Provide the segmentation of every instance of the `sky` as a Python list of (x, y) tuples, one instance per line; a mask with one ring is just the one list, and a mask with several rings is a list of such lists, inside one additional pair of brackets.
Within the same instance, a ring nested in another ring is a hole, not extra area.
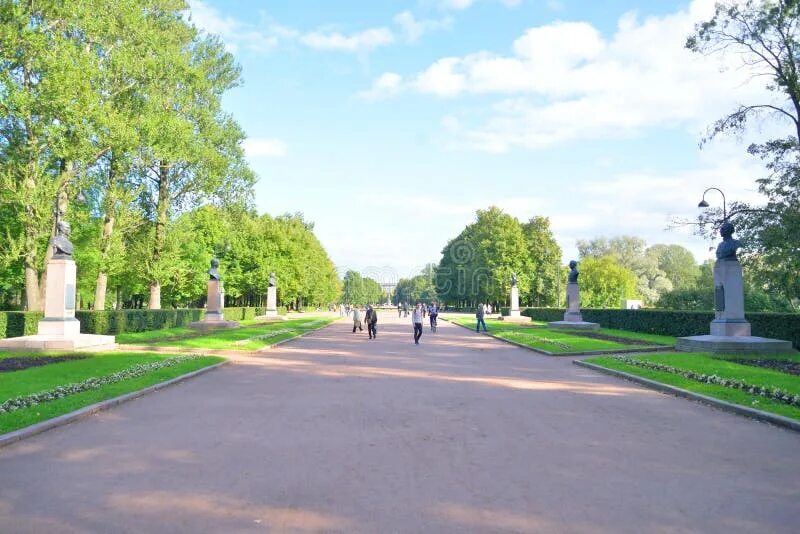
[[(742, 68), (736, 55), (705, 57), (683, 47), (696, 22), (710, 18), (714, 0), (334, 0), (189, 0), (191, 19), (201, 30), (218, 35), (242, 67), (243, 84), (225, 95), (224, 104), (246, 131), (245, 149), (251, 166), (260, 177), (255, 189), (257, 210), (274, 215), (302, 212), (341, 272), (351, 268), (387, 282), (416, 274), (426, 263), (439, 261), (444, 245), (475, 219), (475, 211), (495, 205), (524, 222), (535, 216), (548, 216), (567, 263), (577, 255), (576, 240), (634, 234), (649, 243), (681, 244), (691, 250), (699, 262), (708, 258), (712, 243), (692, 234), (692, 227), (671, 228), (674, 218), (694, 219), (702, 192), (709, 187), (722, 188), (729, 201), (758, 201), (755, 180), (765, 174), (763, 167), (745, 152), (749, 139), (719, 138), (699, 146), (710, 124), (740, 104), (772, 101), (761, 80)], [(756, 140), (776, 125), (766, 124), (752, 134)], [(722, 197), (712, 191), (706, 200), (719, 207)]]

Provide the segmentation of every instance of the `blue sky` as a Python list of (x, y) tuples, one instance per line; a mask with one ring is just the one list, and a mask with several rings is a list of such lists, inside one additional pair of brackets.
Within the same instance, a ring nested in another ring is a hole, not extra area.
[(473, 219), (475, 210), (495, 204), (524, 221), (535, 215), (549, 216), (566, 261), (575, 256), (575, 239), (628, 234), (641, 236), (649, 243), (676, 243), (689, 247), (702, 262), (710, 245), (686, 229), (666, 230), (673, 216), (694, 217), (701, 192), (710, 185), (723, 188), (731, 200), (755, 200), (755, 181), (764, 171), (746, 155), (744, 142), (724, 138), (699, 149), (698, 142), (708, 124), (738, 104), (764, 98), (763, 88), (749, 82), (734, 58), (702, 58), (682, 47), (695, 22), (709, 17), (713, 0), (586, 1), (564, 0), (255, 1), (190, 0), (192, 21), (206, 31), (219, 35), (242, 66), (244, 85), (226, 95), (225, 106), (243, 126), (249, 137), (245, 145), (251, 165), (261, 178), (255, 190), (258, 209), (269, 214), (303, 211), (338, 267), (358, 269), (382, 278), (411, 275), (427, 262), (439, 260), (441, 248)]

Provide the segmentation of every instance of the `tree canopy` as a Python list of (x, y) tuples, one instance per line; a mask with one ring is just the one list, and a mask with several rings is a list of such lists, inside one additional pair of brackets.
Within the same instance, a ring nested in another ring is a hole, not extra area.
[(72, 222), (81, 302), (100, 308), (110, 307), (107, 296), (127, 305), (160, 308), (163, 302), (173, 306), (202, 302), (208, 264), (212, 254), (221, 258), (228, 300), (240, 303), (259, 303), (271, 269), (280, 274), (279, 297), (284, 304), (323, 303), (336, 300), (340, 283), (330, 260), (313, 233), (313, 226), (300, 216), (256, 216), (252, 206), (255, 175), (247, 165), (242, 145), (245, 136), (240, 126), (222, 108), (222, 95), (240, 83), (240, 68), (218, 38), (199, 32), (187, 17), (188, 4), (183, 0), (45, 0), (34, 2), (4, 0), (0, 2), (0, 218), (4, 234), (0, 244), (0, 297), (30, 310), (40, 310), (47, 272), (43, 269), (52, 252), (48, 242), (54, 232), (54, 213), (59, 210)]
[[(765, 201), (763, 205), (750, 205), (739, 202), (732, 202), (729, 217), (736, 227), (744, 245), (742, 255), (744, 267), (752, 269), (763, 289), (771, 293), (777, 293), (796, 306), (800, 303), (800, 73), (800, 35), (798, 31), (800, 18), (800, 1), (796, 0), (726, 0), (717, 3), (713, 18), (697, 25), (694, 33), (688, 37), (686, 45), (690, 50), (709, 55), (735, 54), (754, 79), (763, 79), (774, 98), (763, 101), (743, 104), (711, 125), (707, 139), (727, 132), (738, 136), (756, 119), (770, 120), (785, 131), (783, 136), (751, 144), (747, 151), (765, 162), (767, 174), (756, 181)], [(722, 212), (713, 210), (699, 218), (701, 233), (713, 234), (722, 222)]]

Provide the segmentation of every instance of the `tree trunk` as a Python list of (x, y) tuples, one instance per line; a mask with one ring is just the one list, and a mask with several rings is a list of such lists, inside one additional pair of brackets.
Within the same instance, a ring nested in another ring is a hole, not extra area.
[(105, 305), (107, 286), (107, 273), (103, 272), (99, 272), (96, 283), (94, 303), (94, 310), (105, 310)]
[(106, 268), (106, 264), (111, 243), (115, 220), (116, 198), (116, 191), (118, 176), (116, 161), (118, 160), (112, 152), (109, 168), (106, 195), (103, 203), (105, 215), (101, 235), (99, 246), (100, 252), (100, 265), (96, 283), (95, 294), (95, 310), (104, 310), (106, 298), (108, 274)]
[[(170, 201), (169, 194), (169, 165), (162, 161), (159, 167), (159, 189), (157, 207), (154, 250), (153, 259), (153, 265), (158, 273), (160, 260), (165, 245), (166, 229)], [(161, 285), (157, 276), (151, 281), (150, 288), (150, 294), (149, 309), (161, 309)]]

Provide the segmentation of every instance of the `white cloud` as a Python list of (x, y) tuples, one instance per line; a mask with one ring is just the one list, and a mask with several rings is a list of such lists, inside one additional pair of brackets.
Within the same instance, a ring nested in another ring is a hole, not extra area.
[(279, 157), (286, 155), (287, 151), (287, 144), (281, 140), (273, 138), (252, 137), (244, 140), (243, 145), (246, 154), (248, 158)]
[(682, 126), (697, 132), (742, 101), (763, 100), (767, 96), (760, 82), (747, 84), (751, 74), (736, 63), (740, 59), (732, 53), (722, 65), (719, 58), (700, 56), (685, 49), (684, 42), (698, 21), (708, 18), (714, 0), (694, 0), (686, 11), (639, 20), (633, 12), (623, 15), (614, 34), (608, 39), (589, 23), (559, 21), (529, 29), (513, 42), (511, 54), (505, 55), (482, 51), (458, 57), (442, 57), (420, 72), (405, 77), (400, 85), (392, 87), (392, 94), (409, 91), (449, 98), (465, 95), (498, 95), (505, 98), (482, 112), (489, 117), (476, 122), (475, 109), (466, 111), (451, 147), (502, 153), (514, 148), (535, 149), (566, 141), (637, 135), (643, 129), (655, 126)]
[(400, 90), (402, 82), (402, 77), (395, 73), (384, 73), (374, 81), (371, 89), (363, 91), (358, 94), (359, 97), (367, 100), (378, 100), (389, 97), (395, 94)]
[[(458, 10), (463, 10), (468, 8), (480, 0), (442, 0), (441, 5), (443, 9)], [(501, 3), (509, 7), (514, 7), (521, 4), (523, 0), (497, 0)]]
[(402, 30), (405, 37), (408, 42), (413, 43), (419, 40), (424, 35), (442, 29), (450, 29), (452, 26), (452, 20), (449, 16), (439, 20), (426, 19), (424, 20), (417, 20), (412, 13), (407, 11), (398, 14), (394, 17), (394, 21)]
[(274, 48), (278, 43), (278, 37), (267, 32), (263, 32), (252, 26), (241, 22), (231, 17), (222, 15), (218, 10), (200, 0), (188, 0), (189, 9), (188, 15), (190, 21), (199, 29), (207, 33), (219, 36), (224, 42), (227, 50), (232, 53), (236, 53), (241, 47), (257, 52), (263, 52)]
[(396, 40), (393, 33), (389, 28), (382, 27), (380, 28), (373, 28), (347, 35), (336, 32), (327, 32), (318, 31), (307, 33), (300, 38), (302, 43), (314, 49), (327, 50), (333, 50), (357, 53), (366, 53), (378, 47), (391, 44)]

